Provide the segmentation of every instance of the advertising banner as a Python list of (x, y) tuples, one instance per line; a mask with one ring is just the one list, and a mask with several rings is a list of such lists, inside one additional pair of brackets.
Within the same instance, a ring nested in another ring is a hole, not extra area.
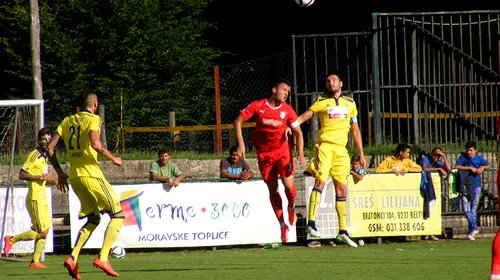
[[(269, 192), (267, 186), (262, 180), (239, 183), (233, 182), (183, 182), (176, 188), (172, 188), (165, 184), (157, 183), (121, 185), (112, 185), (119, 198), (125, 215), (125, 221), (115, 245), (119, 245), (128, 248), (169, 247), (187, 247), (277, 243), (281, 243), (280, 234), (280, 226), (269, 200)], [(73, 244), (81, 227), (87, 221), (77, 219), (80, 206), (78, 197), (70, 190), (70, 205), (71, 239)], [(109, 215), (103, 215), (100, 223), (86, 244), (84, 248), (100, 248), (109, 219)], [(288, 223), (287, 209), (288, 204), (283, 187), (280, 182), (280, 191), (283, 203), (285, 219)], [(294, 225), (289, 231), (289, 242), (296, 242), (296, 230)]]
[[(9, 197), (6, 202), (7, 188), (0, 188), (0, 230), (4, 235), (2, 236), (10, 235), (12, 236), (30, 230), (32, 225), (31, 219), (28, 211), (26, 207), (26, 198), (29, 188), (27, 187), (15, 187), (9, 195)], [(12, 248), (11, 253), (33, 253), (34, 251), (35, 242), (33, 241), (16, 242)], [(45, 246), (45, 252), (53, 252), (53, 229), (51, 228), (47, 236)], [(52, 190), (50, 186), (46, 188), (48, 202), (49, 206), (50, 214), (52, 217)], [(5, 219), (5, 228), (2, 226)]]
[[(352, 176), (348, 176), (348, 232), (353, 237), (409, 236), (414, 235), (442, 234), (441, 179), (439, 173), (432, 173), (432, 182), (436, 199), (429, 201), (424, 200), (425, 194), (421, 191), (422, 173), (408, 173), (403, 176), (396, 176), (392, 174), (369, 174), (364, 176), (363, 180), (355, 182)], [(322, 194), (321, 200), (317, 214), (316, 223), (323, 239), (335, 238), (338, 232), (338, 219), (335, 207), (335, 190), (331, 177), (329, 177)], [(306, 204), (308, 209), (309, 198), (314, 182), (314, 177), (305, 177), (307, 195)], [(429, 217), (424, 217), (424, 208), (429, 210)]]

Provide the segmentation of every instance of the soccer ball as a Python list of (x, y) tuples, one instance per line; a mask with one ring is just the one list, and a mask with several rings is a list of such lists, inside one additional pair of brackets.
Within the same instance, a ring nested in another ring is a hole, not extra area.
[(297, 4), (301, 7), (309, 7), (313, 4), (315, 0), (295, 0)]
[(123, 247), (119, 246), (114, 246), (116, 247), (112, 247), (110, 251), (110, 256), (113, 258), (121, 259), (125, 257), (126, 253), (125, 249)]

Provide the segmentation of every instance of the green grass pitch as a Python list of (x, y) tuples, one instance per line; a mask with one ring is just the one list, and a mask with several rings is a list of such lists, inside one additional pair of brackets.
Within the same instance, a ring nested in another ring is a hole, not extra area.
[[(375, 244), (370, 244), (357, 248), (351, 248), (345, 245), (340, 245), (335, 247), (323, 246), (318, 248), (290, 245), (284, 246), (281, 250), (257, 248), (243, 248), (148, 252), (129, 251), (124, 259), (111, 259), (111, 265), (121, 274), (117, 279), (129, 279), (133, 280), (148, 279), (274, 279), (303, 279), (307, 280), (330, 279), (348, 280), (353, 279), (385, 279), (390, 280), (403, 279), (407, 280), (434, 279), (488, 279), (491, 263), (491, 246), (492, 238), (485, 238), (474, 241), (456, 240), (441, 240), (437, 242), (410, 242)], [(46, 269), (28, 269), (29, 257), (0, 259), (0, 279), (71, 279), (62, 264), (66, 256), (47, 254), (44, 263), (50, 268)], [(91, 266), (95, 255), (84, 252), (79, 258), (79, 270), (82, 280), (91, 279), (112, 279), (100, 270)]]

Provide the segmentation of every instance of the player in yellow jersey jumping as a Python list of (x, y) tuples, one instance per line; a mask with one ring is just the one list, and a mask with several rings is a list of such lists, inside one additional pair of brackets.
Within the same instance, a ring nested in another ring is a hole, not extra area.
[(31, 230), (12, 236), (7, 235), (4, 239), (4, 245), (3, 249), (4, 255), (7, 258), (12, 247), (16, 243), (20, 241), (28, 241), (35, 240), (35, 247), (33, 256), (29, 268), (48, 268), (44, 264), (40, 263), (40, 258), (46, 243), (46, 238), (52, 225), (50, 210), (46, 194), (46, 184), (56, 185), (57, 181), (53, 180), (48, 168), (48, 158), (46, 149), (51, 137), (49, 128), (42, 128), (38, 133), (37, 137), (38, 145), (28, 156), (19, 173), (19, 179), (29, 181), (29, 190), (26, 199), (26, 205), (32, 221), (32, 225)]
[(315, 183), (310, 196), (308, 219), (308, 224), (306, 230), (311, 237), (320, 237), (315, 220), (322, 192), (329, 174), (333, 178), (336, 196), (336, 209), (339, 221), (339, 233), (336, 239), (353, 247), (357, 247), (356, 243), (350, 239), (347, 230), (347, 206), (346, 202), (347, 192), (347, 178), (350, 173), (350, 157), (346, 148), (349, 131), (351, 132), (356, 147), (359, 153), (361, 166), (366, 169), (366, 163), (362, 143), (362, 139), (358, 124), (357, 116), (358, 112), (354, 100), (350, 97), (342, 95), (342, 80), (338, 74), (331, 74), (327, 76), (326, 83), (327, 92), (316, 101), (308, 110), (298, 117), (299, 124), (302, 124), (314, 115), (318, 116), (321, 126), (318, 136), (318, 147), (311, 166), (311, 172), (315, 179)]
[[(64, 265), (67, 269), (70, 276), (75, 279), (81, 279), (78, 270), (78, 257), (82, 248), (100, 222), (102, 211), (108, 213), (111, 219), (106, 230), (102, 247), (99, 254), (93, 262), (94, 266), (103, 270), (107, 275), (115, 277), (120, 275), (111, 267), (108, 257), (111, 246), (118, 237), (124, 221), (124, 215), (118, 198), (110, 184), (106, 179), (98, 164), (98, 153), (112, 161), (113, 165), (122, 166), (122, 159), (114, 156), (102, 145), (100, 138), (101, 118), (95, 114), (98, 107), (98, 98), (92, 91), (86, 91), (81, 94), (81, 109), (78, 113), (65, 118), (59, 125), (48, 147), (50, 159), (58, 174), (59, 183), (58, 189), (65, 192), (68, 188), (67, 179), (69, 179), (74, 192), (80, 200), (81, 206), (79, 215), (81, 219), (87, 218), (85, 225), (81, 228), (70, 256), (65, 260)], [(69, 177), (64, 173), (57, 163), (57, 159), (54, 149), (60, 138), (64, 141), (70, 166)]]

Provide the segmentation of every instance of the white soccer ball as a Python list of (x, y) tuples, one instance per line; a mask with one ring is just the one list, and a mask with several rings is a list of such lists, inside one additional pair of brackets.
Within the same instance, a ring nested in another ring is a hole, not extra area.
[(110, 252), (110, 256), (113, 258), (121, 259), (125, 257), (126, 253), (125, 249), (123, 247), (119, 246), (115, 246), (111, 248)]
[(313, 4), (315, 0), (295, 0), (297, 4), (301, 7), (309, 7)]

